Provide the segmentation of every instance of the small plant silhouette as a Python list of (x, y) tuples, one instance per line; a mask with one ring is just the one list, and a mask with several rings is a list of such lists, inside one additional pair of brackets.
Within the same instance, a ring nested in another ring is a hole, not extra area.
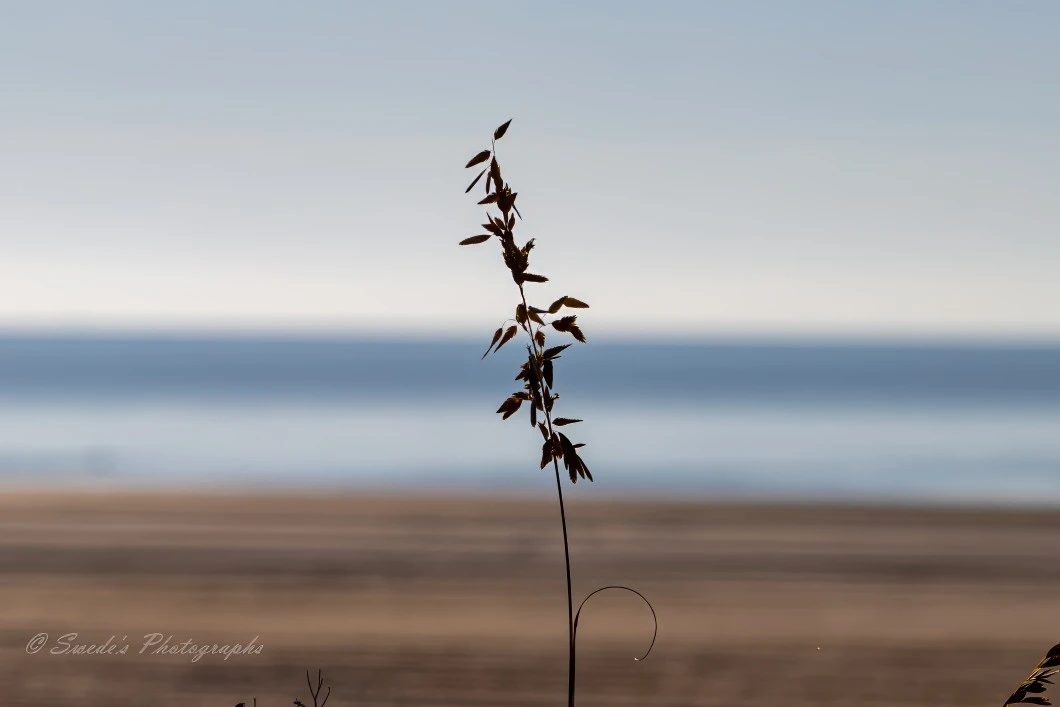
[[(329, 685), (321, 701), (320, 697), (323, 686), (322, 672), (319, 668), (315, 686), (308, 669), (306, 672), (306, 679), (313, 707), (324, 707), (331, 693), (331, 688)], [(295, 698), (292, 703), (296, 707), (307, 707), (307, 704), (303, 702), (299, 699)], [(247, 707), (246, 703), (240, 702), (235, 705), (235, 707)], [(257, 707), (257, 699), (253, 697), (252, 707)]]
[[(331, 687), (328, 686), (327, 691), (322, 700), (318, 701), (323, 685), (323, 679), (321, 674), (321, 670), (318, 669), (318, 673), (315, 688), (308, 669), (306, 673), (306, 678), (311, 699), (314, 707), (324, 707), (331, 693)], [(304, 703), (297, 699), (293, 702), (296, 707), (307, 707)]]
[(561, 459), (572, 484), (583, 478), (593, 482), (593, 477), (579, 450), (586, 444), (573, 441), (557, 428), (583, 422), (578, 418), (552, 416), (559, 394), (554, 391), (554, 364), (572, 343), (568, 343), (547, 347), (548, 335), (553, 332), (568, 335), (578, 342), (585, 343), (586, 339), (575, 314), (564, 314), (563, 310), (581, 310), (590, 307), (584, 301), (568, 295), (558, 298), (546, 308), (529, 304), (525, 284), (547, 282), (548, 278), (530, 271), (529, 256), (535, 245), (533, 237), (520, 246), (515, 242), (514, 229), (522, 217), (516, 204), (518, 193), (503, 179), (495, 145), (506, 133), (512, 121), (508, 120), (494, 130), (490, 148), (477, 152), (464, 167), (468, 169), (485, 164), (464, 191), (469, 194), (485, 175), (485, 196), (477, 203), (486, 209), (485, 233), (473, 235), (460, 241), (461, 246), (481, 244), (493, 239), (499, 240), (504, 263), (518, 289), (519, 300), (514, 309), (514, 319), (509, 319), (496, 329), (482, 358), (499, 350), (518, 335), (520, 328), (527, 337), (526, 356), (515, 379), (523, 382), (522, 388), (505, 399), (496, 411), (506, 421), (527, 404), (530, 424), (539, 431), (543, 439), (540, 462), (542, 470), (551, 464), (554, 470), (562, 530), (565, 561), (568, 617), (568, 707), (575, 706), (576, 636), (581, 611), (589, 599), (604, 590), (613, 589), (631, 592), (643, 600), (651, 611), (655, 627), (652, 642), (645, 654), (636, 660), (643, 660), (650, 652), (657, 634), (657, 621), (654, 609), (643, 595), (628, 587), (612, 585), (593, 590), (574, 611), (568, 531), (559, 464)]
[(1053, 682), (1050, 678), (1060, 672), (1060, 642), (1051, 648), (1044, 657), (1004, 703), (1003, 707), (1010, 705), (1020, 704), (1051, 705), (1051, 701), (1042, 695)]

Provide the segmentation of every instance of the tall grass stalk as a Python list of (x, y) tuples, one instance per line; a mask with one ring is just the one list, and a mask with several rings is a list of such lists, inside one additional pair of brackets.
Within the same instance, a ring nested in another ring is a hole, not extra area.
[[(477, 153), (464, 167), (470, 169), (481, 165), (481, 169), (464, 192), (469, 194), (483, 178), (485, 195), (478, 203), (485, 208), (486, 222), (482, 224), (483, 233), (470, 236), (459, 242), (461, 246), (477, 245), (493, 240), (498, 241), (504, 263), (517, 287), (519, 298), (514, 309), (514, 318), (508, 319), (497, 328), (482, 358), (497, 351), (517, 336), (520, 330), (527, 336), (527, 359), (521, 364), (516, 380), (523, 381), (522, 388), (509, 395), (496, 411), (505, 421), (527, 404), (531, 426), (539, 431), (543, 439), (540, 468), (553, 467), (562, 530), (566, 577), (568, 633), (568, 707), (574, 707), (576, 682), (576, 636), (581, 611), (590, 597), (606, 589), (617, 589), (634, 593), (648, 605), (655, 623), (654, 645), (657, 623), (654, 610), (642, 594), (627, 587), (613, 585), (599, 588), (585, 597), (576, 613), (574, 608), (569, 539), (562, 481), (559, 465), (561, 459), (571, 484), (585, 478), (590, 482), (594, 479), (579, 451), (585, 444), (571, 441), (566, 434), (556, 429), (581, 422), (579, 418), (553, 417), (555, 401), (560, 397), (554, 390), (554, 366), (570, 343), (547, 347), (548, 336), (554, 333), (566, 335), (581, 343), (587, 342), (575, 314), (561, 314), (562, 310), (581, 310), (590, 307), (584, 301), (568, 295), (557, 298), (547, 308), (531, 305), (526, 292), (526, 284), (549, 282), (547, 277), (529, 271), (529, 255), (535, 245), (533, 237), (520, 246), (515, 242), (514, 229), (522, 217), (516, 204), (518, 193), (503, 179), (495, 145), (506, 133), (511, 123), (510, 119), (494, 131), (490, 147)], [(648, 651), (637, 660), (643, 660), (652, 649), (649, 645)]]

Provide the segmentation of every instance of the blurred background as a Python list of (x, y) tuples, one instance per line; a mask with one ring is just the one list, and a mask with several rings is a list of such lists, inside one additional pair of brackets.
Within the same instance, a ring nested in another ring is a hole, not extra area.
[[(629, 669), (652, 625), (632, 598), (603, 596), (585, 636), (583, 704), (958, 704), (1003, 699), (1059, 634), (1060, 368), (1060, 204), (1060, 97), (1049, 89), (1060, 66), (1060, 9), (1049, 3), (536, 3), (299, 3), (234, 1), (169, 5), (116, 2), (0, 5), (0, 473), (1, 685), (12, 704), (150, 704), (292, 700), (305, 667), (323, 666), (337, 683), (331, 704), (557, 704), (565, 688), (563, 567), (552, 476), (537, 469), (540, 442), (522, 415), (503, 423), (493, 411), (513, 389), (521, 345), (479, 360), (493, 330), (512, 314), (517, 295), (492, 245), (456, 247), (482, 221), (463, 166), (502, 121), (515, 118), (498, 151), (505, 176), (520, 193), (521, 237), (537, 237), (534, 269), (552, 280), (529, 290), (534, 305), (571, 294), (593, 305), (579, 315), (590, 342), (570, 348), (556, 366), (561, 414), (575, 418), (596, 483), (568, 487), (578, 596), (601, 583), (630, 582), (650, 591), (662, 618), (657, 657)], [(96, 642), (157, 631), (219, 644), (261, 636), (262, 654), (191, 662), (181, 656), (26, 654), (27, 640), (77, 630)]]

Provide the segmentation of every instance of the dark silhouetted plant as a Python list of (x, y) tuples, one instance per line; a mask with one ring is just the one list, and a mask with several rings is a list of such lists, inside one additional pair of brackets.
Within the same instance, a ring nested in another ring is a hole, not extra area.
[[(485, 195), (478, 203), (486, 209), (485, 233), (473, 235), (459, 242), (461, 246), (480, 244), (494, 239), (499, 242), (504, 263), (518, 289), (519, 300), (514, 309), (514, 319), (508, 319), (496, 330), (482, 358), (497, 351), (517, 336), (520, 330), (527, 336), (526, 356), (515, 379), (523, 382), (522, 387), (504, 400), (496, 412), (506, 420), (527, 405), (530, 423), (542, 436), (540, 467), (553, 466), (560, 512), (565, 560), (568, 615), (568, 706), (573, 707), (575, 698), (576, 634), (581, 611), (588, 599), (607, 588), (632, 592), (647, 604), (655, 621), (655, 611), (644, 596), (625, 586), (606, 586), (591, 592), (574, 612), (568, 532), (559, 464), (561, 459), (571, 482), (576, 483), (579, 478), (592, 481), (593, 477), (579, 450), (586, 445), (571, 440), (565, 433), (555, 429), (579, 423), (582, 419), (554, 416), (554, 407), (559, 395), (554, 392), (554, 365), (571, 343), (548, 346), (548, 336), (553, 333), (565, 334), (582, 343), (587, 342), (575, 314), (568, 314), (563, 310), (581, 310), (590, 307), (584, 301), (568, 295), (560, 297), (546, 307), (535, 306), (529, 302), (525, 286), (529, 283), (545, 283), (549, 278), (530, 271), (529, 256), (535, 245), (533, 237), (521, 245), (516, 243), (514, 232), (517, 222), (523, 218), (516, 204), (518, 193), (504, 180), (496, 151), (496, 142), (504, 136), (511, 123), (511, 119), (494, 130), (490, 149), (480, 151), (466, 164), (465, 169), (484, 165), (465, 190), (468, 194), (485, 177), (484, 187)], [(656, 640), (653, 633), (652, 644), (639, 660), (646, 658)]]
[(1060, 642), (1051, 648), (1044, 657), (1004, 703), (1003, 707), (1016, 704), (1051, 705), (1050, 700), (1042, 695), (1053, 682), (1050, 678), (1060, 672)]
[[(318, 669), (318, 673), (315, 686), (308, 669), (306, 672), (306, 679), (313, 707), (325, 707), (327, 701), (331, 693), (331, 689), (330, 685), (320, 700), (324, 681), (322, 675), (322, 671)], [(292, 703), (295, 707), (307, 707), (307, 704), (296, 698)], [(240, 702), (234, 707), (247, 707), (246, 703)], [(253, 700), (253, 707), (257, 707), (257, 701), (255, 697)]]
[[(319, 700), (323, 685), (322, 671), (318, 669), (318, 673), (315, 688), (308, 669), (306, 673), (306, 678), (311, 699), (313, 703), (313, 707), (324, 707), (331, 693), (331, 687), (329, 686), (322, 700)], [(306, 707), (306, 705), (296, 698), (293, 703), (297, 707)]]

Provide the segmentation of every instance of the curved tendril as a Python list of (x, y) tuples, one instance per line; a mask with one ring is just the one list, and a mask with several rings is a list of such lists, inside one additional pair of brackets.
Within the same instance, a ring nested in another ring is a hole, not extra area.
[(579, 606), (574, 618), (574, 638), (576, 642), (578, 624), (581, 611), (590, 598), (603, 591), (611, 589), (628, 591), (634, 594), (642, 600), (647, 606), (651, 612), (653, 619), (654, 628), (651, 643), (644, 655), (633, 660), (638, 662), (645, 660), (651, 652), (657, 637), (658, 629), (658, 625), (657, 616), (653, 607), (646, 597), (638, 591), (626, 586), (620, 585), (608, 585), (595, 590), (585, 597)]

